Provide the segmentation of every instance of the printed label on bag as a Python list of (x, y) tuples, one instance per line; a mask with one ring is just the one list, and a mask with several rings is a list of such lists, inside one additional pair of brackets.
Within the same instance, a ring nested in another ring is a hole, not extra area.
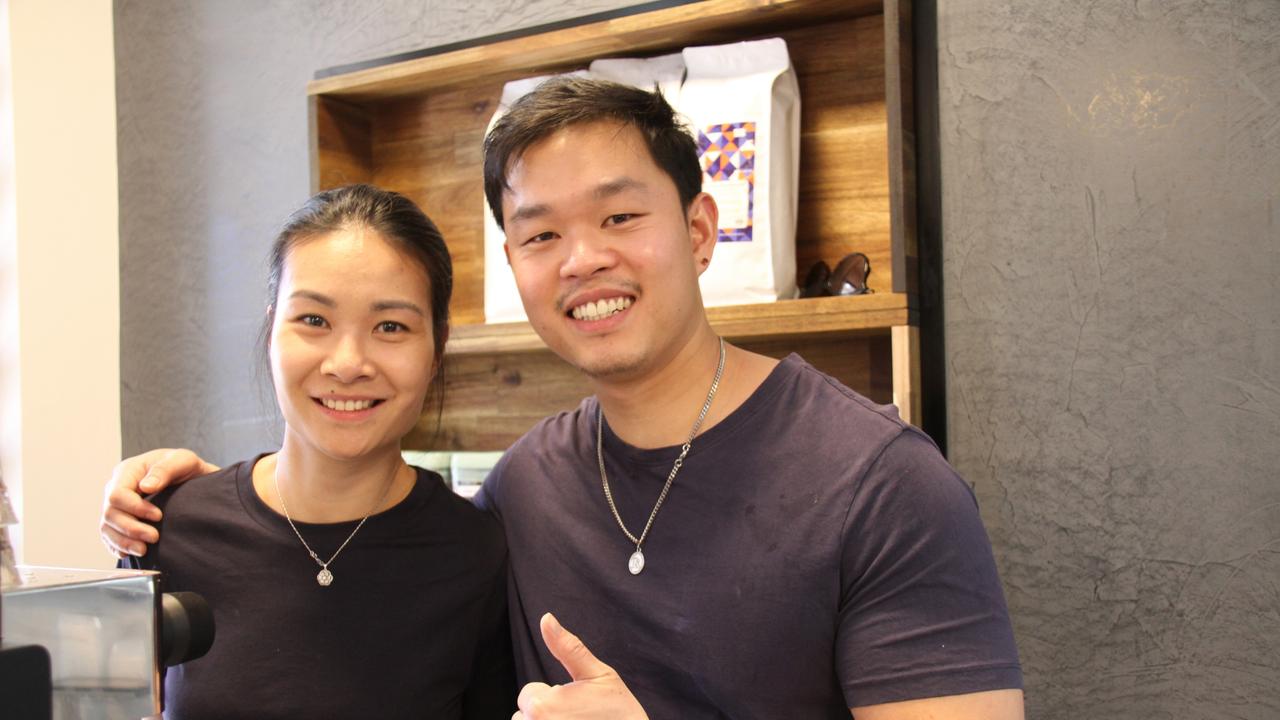
[(750, 122), (713, 124), (698, 134), (698, 147), (701, 163), (705, 176), (703, 189), (715, 198), (720, 214), (718, 242), (751, 242), (753, 238), (754, 195), (755, 123)]

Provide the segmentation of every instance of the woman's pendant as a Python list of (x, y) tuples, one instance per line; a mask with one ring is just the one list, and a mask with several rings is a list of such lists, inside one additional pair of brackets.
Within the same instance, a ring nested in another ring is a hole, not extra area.
[(324, 568), (317, 574), (316, 579), (319, 585), (327, 587), (333, 582), (334, 576), (327, 568)]
[(632, 575), (637, 575), (641, 573), (645, 565), (645, 559), (641, 550), (638, 547), (635, 552), (629, 557), (628, 568)]

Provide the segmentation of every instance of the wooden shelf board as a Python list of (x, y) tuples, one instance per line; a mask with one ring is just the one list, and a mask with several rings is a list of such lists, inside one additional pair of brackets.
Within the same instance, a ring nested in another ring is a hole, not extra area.
[[(786, 300), (773, 303), (714, 307), (707, 310), (708, 317), (715, 331), (730, 340), (765, 340), (783, 337), (804, 337), (877, 333), (887, 334), (890, 327), (917, 324), (914, 300), (906, 294), (883, 293), (859, 296)], [(527, 322), (453, 326), (446, 350), (447, 355), (472, 355), (546, 350), (546, 346)]]
[(721, 42), (739, 38), (748, 32), (771, 33), (793, 26), (882, 13), (884, 0), (709, 0), (636, 15), (625, 16), (535, 35), (476, 46), (310, 81), (307, 94), (340, 97), (358, 101), (385, 99), (456, 85), (505, 73), (534, 74), (603, 57), (634, 56), (662, 49), (677, 49), (682, 45)]

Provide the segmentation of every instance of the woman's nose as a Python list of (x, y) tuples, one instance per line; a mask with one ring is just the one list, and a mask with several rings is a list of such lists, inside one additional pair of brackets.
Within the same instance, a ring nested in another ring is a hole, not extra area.
[(360, 379), (372, 376), (373, 371), (361, 339), (348, 334), (337, 338), (336, 343), (322, 364), (321, 372), (344, 383), (350, 383)]

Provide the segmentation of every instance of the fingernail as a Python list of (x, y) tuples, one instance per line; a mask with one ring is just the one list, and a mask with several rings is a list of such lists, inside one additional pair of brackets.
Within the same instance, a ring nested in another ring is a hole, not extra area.
[(559, 637), (564, 630), (558, 621), (552, 613), (547, 613), (545, 617), (549, 618), (551, 634), (555, 637)]
[(139, 488), (145, 492), (152, 492), (158, 482), (152, 475), (148, 475), (142, 479), (139, 484)]
[(142, 546), (132, 545), (127, 548), (129, 553), (129, 554), (135, 557), (142, 557), (144, 553)]

